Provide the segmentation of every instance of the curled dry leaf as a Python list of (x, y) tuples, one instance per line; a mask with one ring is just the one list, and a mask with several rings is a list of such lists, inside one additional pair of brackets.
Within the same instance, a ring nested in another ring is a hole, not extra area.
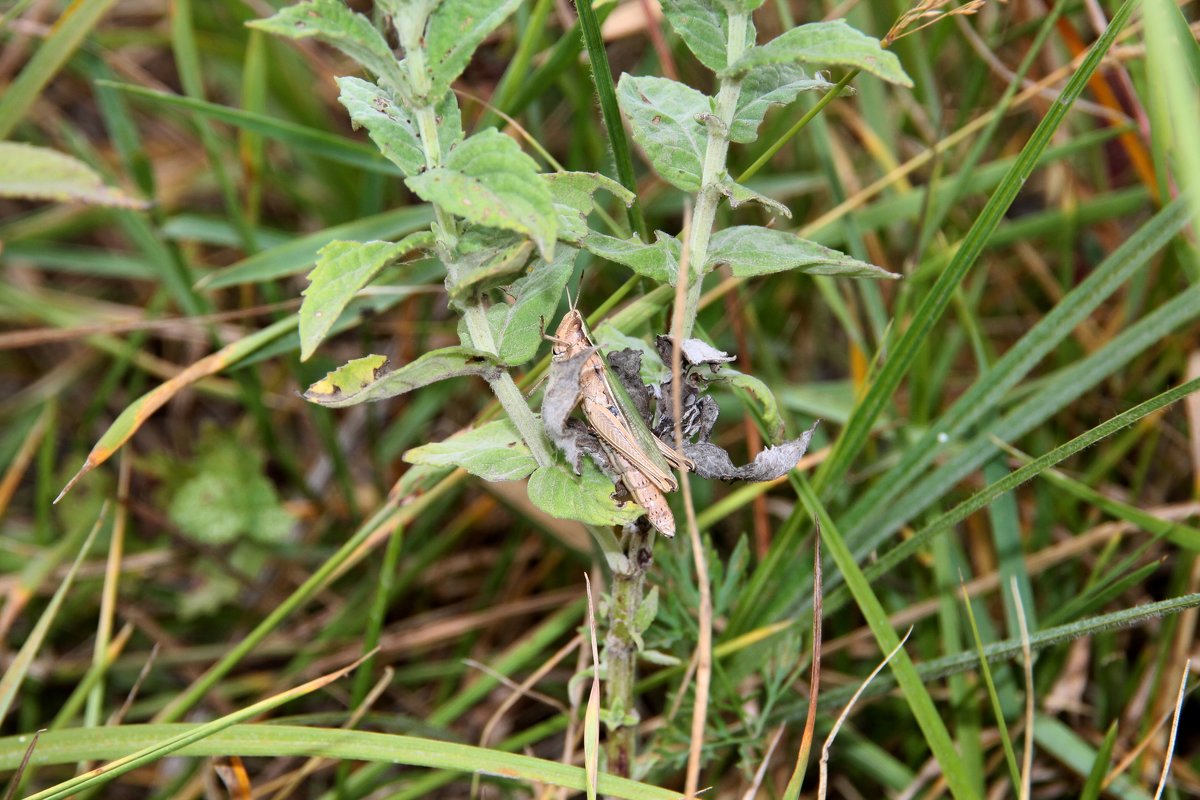
[(817, 427), (815, 422), (812, 427), (798, 438), (761, 450), (751, 463), (740, 467), (734, 465), (726, 451), (714, 444), (706, 441), (684, 445), (684, 453), (694, 461), (696, 474), (707, 479), (736, 480), (759, 482), (773, 480), (787, 474), (806, 452), (812, 435)]
[[(731, 356), (701, 340), (690, 337), (682, 342), (680, 349), (684, 365), (692, 367), (706, 365), (711, 366), (715, 369), (719, 368), (721, 364), (728, 363), (736, 360), (736, 356)], [(656, 338), (656, 348), (664, 363), (670, 363), (672, 356), (674, 341), (673, 337), (669, 335), (661, 335)]]

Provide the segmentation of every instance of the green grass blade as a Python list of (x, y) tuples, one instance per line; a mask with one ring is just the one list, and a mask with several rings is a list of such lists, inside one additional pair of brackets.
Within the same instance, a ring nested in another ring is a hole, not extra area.
[(45, 40), (14, 81), (0, 96), (0, 139), (7, 139), (47, 85), (117, 0), (74, 0), (58, 19), (50, 36)]
[[(1034, 653), (1054, 646), (1108, 631), (1124, 629), (1200, 606), (1200, 592), (1141, 605), (1048, 629), (1029, 636), (1030, 647)], [(917, 670), (923, 682), (932, 682), (953, 674), (978, 668), (980, 656), (976, 650), (966, 650), (918, 664)], [(1018, 636), (984, 646), (983, 657), (990, 663), (1013, 661), (1023, 656), (1024, 644)], [(818, 705), (823, 709), (833, 709), (844, 705), (856, 689), (852, 685), (823, 692)], [(863, 698), (881, 696), (895, 689), (896, 681), (891, 675), (881, 674), (863, 693)], [(785, 709), (787, 718), (803, 717), (807, 703), (801, 702)]]
[(591, 72), (605, 127), (613, 155), (619, 182), (636, 196), (628, 211), (628, 217), (632, 228), (645, 243), (651, 241), (648, 227), (637, 196), (637, 186), (630, 147), (622, 117), (617, 101), (615, 87), (598, 19), (590, 1), (576, 5), (584, 41), (592, 67)]
[(101, 786), (130, 771), (149, 764), (177, 751), (186, 745), (203, 739), (238, 723), (261, 715), (290, 701), (322, 688), (360, 665), (361, 660), (330, 674), (318, 678), (207, 723), (192, 727), (142, 748), (134, 753), (117, 758), (109, 763), (29, 796), (26, 800), (60, 800), (86, 790)]
[(1092, 766), (1080, 796), (1080, 800), (1099, 800), (1103, 786), (1103, 782), (1111, 765), (1112, 754), (1115, 744), (1118, 726), (1115, 720), (1110, 726), (1097, 752)]
[(98, 85), (121, 91), (132, 96), (152, 101), (154, 105), (168, 107), (190, 112), (201, 118), (220, 121), (332, 161), (387, 175), (403, 176), (399, 169), (381, 156), (375, 147), (316, 129), (265, 115), (202, 100), (119, 82), (99, 81)]
[[(206, 724), (129, 725), (106, 728), (102, 737), (93, 730), (73, 729), (43, 734), (30, 762), (34, 765), (65, 764), (100, 758), (120, 758), (132, 751), (153, 751), (154, 759), (167, 754), (194, 757), (233, 755), (281, 758), (314, 756), (445, 769), (463, 773), (481, 772), (529, 782), (542, 782), (583, 792), (585, 785), (584, 769), (553, 761), (439, 740), (342, 729), (312, 728), (293, 725), (234, 724), (226, 722), (228, 717)], [(633, 800), (678, 800), (680, 793), (601, 773), (597, 787), (602, 794)], [(27, 743), (15, 736), (0, 739), (0, 769), (11, 770), (19, 764)], [(26, 800), (49, 800), (62, 794), (42, 792)], [(252, 708), (261, 714), (260, 703), (229, 716), (246, 717)]]
[(820, 492), (841, 480), (867, 441), (871, 427), (887, 405), (950, 301), (954, 292), (976, 260), (1037, 163), (1076, 97), (1081, 93), (1137, 5), (1131, 0), (1127, 0), (1117, 12), (1030, 138), (1003, 182), (986, 204), (952, 259), (913, 315), (913, 322), (889, 350), (889, 356), (836, 443), (830, 457), (820, 467), (814, 480), (814, 488)]
[(63, 603), (77, 572), (108, 516), (107, 504), (102, 510), (83, 543), (73, 563), (38, 620), (0, 679), (0, 723), (5, 719), (34, 659), (46, 638), (48, 632)]
[[(1090, 487), (1057, 469), (1048, 469), (1040, 476), (1054, 487), (1062, 489), (1090, 506), (1097, 508), (1156, 536), (1162, 537), (1184, 549), (1195, 549), (1200, 540), (1200, 528), (1184, 523), (1166, 520), (1130, 504), (1109, 496)], [(1004, 450), (1026, 465), (1034, 458), (1015, 448), (1005, 446)]]
[[(1114, 433), (1200, 389), (1200, 377), (1160, 394), (1114, 417), (1029, 463), (987, 487), (940, 516), (899, 545), (893, 548), (864, 570), (867, 577), (873, 580), (886, 573), (894, 566), (912, 555), (934, 536), (943, 533), (972, 514), (986, 507), (998, 497), (1012, 490), (1056, 464)], [(826, 608), (829, 613), (843, 606), (849, 599), (842, 589), (826, 599)], [(1200, 541), (1186, 541), (1189, 549), (1200, 550)]]
[(971, 630), (981, 672), (996, 723), (1013, 787), (1021, 786), (1021, 775), (1011, 737), (989, 661), (985, 653), (984, 645), (970, 599), (964, 591), (964, 601), (963, 606), (966, 612)]
[(1012, 442), (1024, 435), (1128, 363), (1138, 354), (1158, 343), (1175, 329), (1200, 317), (1200, 286), (1193, 286), (1127, 329), (1098, 351), (1052, 375), (1038, 391), (1003, 415), (1000, 419), (973, 438), (935, 470), (882, 509), (880, 514), (855, 529), (863, 534), (853, 543), (861, 554), (884, 541), (903, 524), (945, 495), (949, 487), (985, 463), (999, 448), (998, 442)]
[(1180, 68), (1195, 56), (1197, 43), (1180, 10), (1170, 0), (1143, 0), (1146, 42), (1147, 80), (1155, 85), (1163, 98), (1175, 166), (1174, 172), (1177, 182), (1190, 191), (1194, 229), (1200, 229), (1200, 150), (1195, 145), (1195, 133), (1200, 127), (1200, 104), (1197, 100), (1197, 78), (1189, 68)]
[[(930, 695), (906, 652), (900, 649), (891, 660), (890, 668), (941, 770), (952, 795), (956, 798), (970, 798), (976, 795), (967, 771)], [(838, 566), (882, 652), (893, 652), (900, 642), (888, 619), (887, 614), (863, 572), (856, 563), (836, 527), (807, 481), (793, 472), (790, 478), (804, 506), (819, 522), (820, 533), (825, 546)]]
[(216, 289), (251, 283), (259, 283), (304, 272), (315, 263), (319, 250), (331, 241), (338, 240), (369, 241), (379, 239), (392, 240), (428, 226), (434, 217), (431, 208), (425, 205), (400, 208), (325, 229), (299, 237), (282, 245), (257, 253), (228, 267), (208, 275), (198, 283), (202, 289)]
[[(1097, 764), (1099, 752), (1095, 749), (1077, 733), (1058, 720), (1045, 714), (1037, 714), (1034, 721), (1034, 736), (1038, 748), (1080, 776), (1088, 776)], [(1151, 800), (1151, 794), (1135, 784), (1127, 775), (1121, 775), (1105, 788), (1105, 794), (1125, 800)]]
[[(1022, 548), (1022, 528), (1015, 495), (1008, 493), (997, 497), (987, 508), (993, 543), (998, 561), (998, 572), (1002, 585), (1009, 587), (1015, 579), (1019, 600), (1023, 607), (1029, 630), (1037, 630), (1037, 617), (1036, 604)], [(983, 466), (983, 478), (989, 484), (998, 483), (1008, 475), (1009, 471), (1003, 459), (998, 457), (991, 460)], [(1009, 594), (1004, 594), (1004, 605), (1006, 631), (1018, 630), (1018, 622), (1015, 598)]]

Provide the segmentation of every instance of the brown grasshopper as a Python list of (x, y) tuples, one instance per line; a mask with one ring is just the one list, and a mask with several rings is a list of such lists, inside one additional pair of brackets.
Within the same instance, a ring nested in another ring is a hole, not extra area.
[(631, 407), (628, 413), (623, 409), (624, 392), (614, 390), (605, 364), (592, 343), (582, 315), (574, 307), (563, 317), (553, 336), (546, 336), (554, 343), (552, 349), (554, 361), (565, 361), (589, 351), (594, 351), (584, 361), (580, 371), (578, 401), (589, 424), (598, 437), (612, 467), (634, 500), (646, 510), (646, 517), (654, 528), (670, 538), (675, 532), (675, 523), (664, 493), (674, 492), (678, 486), (671, 473), (672, 465), (688, 469), (690, 461), (656, 437)]

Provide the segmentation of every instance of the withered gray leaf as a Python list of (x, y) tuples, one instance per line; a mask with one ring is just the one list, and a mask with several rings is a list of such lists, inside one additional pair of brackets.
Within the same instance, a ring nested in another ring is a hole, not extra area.
[(570, 359), (552, 361), (547, 374), (547, 380), (542, 403), (542, 420), (544, 426), (554, 441), (565, 434), (566, 421), (579, 400), (580, 388), (579, 383), (583, 362), (593, 353), (595, 348), (581, 352)]
[[(684, 439), (689, 441), (699, 437), (700, 441), (707, 441), (719, 413), (718, 405), (714, 399), (703, 393), (705, 382), (702, 377), (694, 373), (685, 373), (680, 405), (682, 422), (681, 429)], [(659, 400), (659, 418), (654, 427), (655, 433), (666, 442), (673, 442), (675, 437), (672, 395), (672, 382), (669, 378), (658, 388)]]
[(552, 441), (563, 453), (566, 460), (578, 476), (582, 471), (582, 457), (588, 454), (608, 477), (613, 477), (613, 472), (600, 442), (587, 425), (569, 417), (579, 400), (579, 380), (584, 361), (595, 352), (595, 347), (583, 351), (569, 359), (551, 362), (542, 404), (542, 422)]
[[(701, 340), (692, 338), (684, 340), (681, 346), (681, 355), (684, 366), (692, 366), (709, 365), (715, 370), (722, 364), (734, 361), (736, 357), (727, 354)], [(673, 337), (669, 335), (658, 335), (656, 339), (656, 347), (664, 363), (669, 365), (672, 359)]]
[(599, 439), (585, 423), (576, 419), (568, 419), (564, 436), (561, 440), (556, 440), (556, 444), (562, 449), (565, 457), (576, 474), (582, 474), (582, 456), (589, 456), (605, 476), (615, 483), (619, 483), (619, 477), (610, 464), (607, 453)]
[(758, 482), (771, 480), (781, 477), (791, 470), (805, 453), (818, 423), (814, 425), (799, 438), (763, 449), (751, 463), (740, 467), (734, 466), (727, 452), (718, 446), (709, 442), (685, 445), (684, 453), (694, 461), (696, 474), (707, 479), (738, 480)]

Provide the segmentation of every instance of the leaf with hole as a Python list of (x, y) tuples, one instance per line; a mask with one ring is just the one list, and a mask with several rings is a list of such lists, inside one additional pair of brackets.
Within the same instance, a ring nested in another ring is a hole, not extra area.
[[(416, 122), (390, 89), (356, 77), (335, 78), (340, 90), (339, 101), (347, 110), (355, 127), (364, 127), (381, 153), (407, 176), (416, 175), (426, 167), (426, 160)], [(453, 93), (447, 93), (437, 108), (439, 146), (445, 159), (452, 146), (462, 139), (461, 115)]]
[(700, 190), (703, 160), (707, 141), (707, 128), (698, 118), (713, 113), (711, 100), (702, 93), (683, 84), (666, 78), (650, 77), (634, 77), (624, 73), (618, 83), (618, 103), (630, 123), (633, 137), (659, 175), (681, 190), (692, 192)]
[(531, 237), (544, 258), (552, 260), (558, 224), (552, 196), (549, 189), (539, 176), (536, 163), (509, 137), (491, 129), (466, 139), (453, 148), (444, 166), (432, 169), (406, 180), (407, 185), (419, 196), (475, 224), (515, 231)]
[(311, 386), (304, 394), (305, 399), (323, 406), (337, 408), (389, 398), (438, 381), (466, 375), (487, 375), (498, 370), (493, 356), (464, 347), (449, 347), (430, 352), (395, 370), (388, 370), (385, 356), (372, 355), (350, 361)]

